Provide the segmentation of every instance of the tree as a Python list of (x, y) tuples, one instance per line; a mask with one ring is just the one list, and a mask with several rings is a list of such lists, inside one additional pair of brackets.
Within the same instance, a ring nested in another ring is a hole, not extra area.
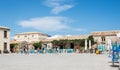
[(81, 39), (80, 42), (80, 47), (84, 47), (85, 45), (85, 39)]
[(51, 42), (54, 46), (58, 46), (59, 45), (59, 41), (58, 40), (54, 40)]
[(96, 43), (94, 40), (93, 36), (89, 36), (87, 40), (88, 43), (90, 39), (91, 41), (91, 45), (97, 44)]
[(10, 44), (10, 49), (11, 53), (13, 48), (14, 48), (14, 52), (19, 52), (19, 48), (18, 43), (13, 43), (15, 44)]
[(64, 39), (60, 40), (54, 40), (51, 42), (54, 46), (58, 46), (61, 47), (62, 46), (64, 48), (68, 48), (69, 47), (68, 44), (70, 44), (70, 40)]
[(19, 52), (19, 47), (17, 43), (14, 45), (14, 52), (18, 52), (17, 53)]
[(64, 46), (62, 47), (67, 48), (66, 43), (67, 45), (67, 40), (60, 40), (59, 43), (60, 41), (60, 46)]
[(37, 42), (33, 44), (33, 45), (36, 51), (39, 47), (40, 50), (42, 47), (42, 43), (41, 42)]

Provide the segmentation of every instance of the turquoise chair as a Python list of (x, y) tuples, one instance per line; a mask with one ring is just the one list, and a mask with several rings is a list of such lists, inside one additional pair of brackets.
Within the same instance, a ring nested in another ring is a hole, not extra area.
[(75, 50), (71, 49), (71, 53), (75, 52), (73, 51)]
[(105, 52), (106, 49), (104, 45), (102, 47), (102, 52)]
[(48, 52), (51, 53), (52, 53), (52, 49), (49, 49)]
[(63, 49), (59, 49), (59, 53), (63, 53)]
[(41, 50), (38, 52), (42, 54), (43, 52), (43, 50)]
[(35, 53), (35, 50), (30, 50), (30, 53)]

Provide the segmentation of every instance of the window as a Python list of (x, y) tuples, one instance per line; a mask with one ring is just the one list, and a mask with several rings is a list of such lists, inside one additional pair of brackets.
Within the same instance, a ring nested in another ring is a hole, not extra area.
[(7, 50), (7, 43), (5, 41), (4, 46), (4, 50)]
[(34, 37), (34, 35), (31, 36)]
[(102, 42), (105, 42), (105, 37), (102, 37)]
[(7, 38), (7, 31), (4, 31), (4, 38)]
[(18, 38), (20, 37), (19, 35)]
[(26, 35), (23, 37), (28, 37)]

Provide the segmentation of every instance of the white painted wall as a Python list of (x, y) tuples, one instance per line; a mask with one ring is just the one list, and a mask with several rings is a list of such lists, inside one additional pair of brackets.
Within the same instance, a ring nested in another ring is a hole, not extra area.
[[(14, 36), (14, 39), (17, 41), (21, 41), (34, 42), (32, 41), (36, 42), (37, 41), (38, 42), (48, 37), (49, 36), (40, 35), (42, 34), (36, 33), (35, 34), (33, 33), (31, 34), (18, 34)], [(25, 36), (26, 36), (26, 37), (25, 38)]]
[(47, 43), (47, 49), (49, 49), (53, 47), (52, 44), (53, 43)]
[[(0, 28), (0, 50), (3, 51), (4, 47), (4, 42), (8, 43), (7, 44), (7, 50), (10, 51), (10, 31), (11, 30), (3, 29)], [(4, 31), (6, 30), (7, 32), (7, 38), (4, 38)]]
[(93, 37), (95, 39), (93, 40), (99, 43), (103, 42), (102, 41), (101, 37), (99, 36)]

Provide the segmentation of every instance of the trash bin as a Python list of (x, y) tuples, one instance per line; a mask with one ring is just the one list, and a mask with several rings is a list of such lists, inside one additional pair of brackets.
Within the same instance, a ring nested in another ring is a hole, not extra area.
[(99, 54), (99, 52), (100, 51), (96, 50), (96, 54)]

